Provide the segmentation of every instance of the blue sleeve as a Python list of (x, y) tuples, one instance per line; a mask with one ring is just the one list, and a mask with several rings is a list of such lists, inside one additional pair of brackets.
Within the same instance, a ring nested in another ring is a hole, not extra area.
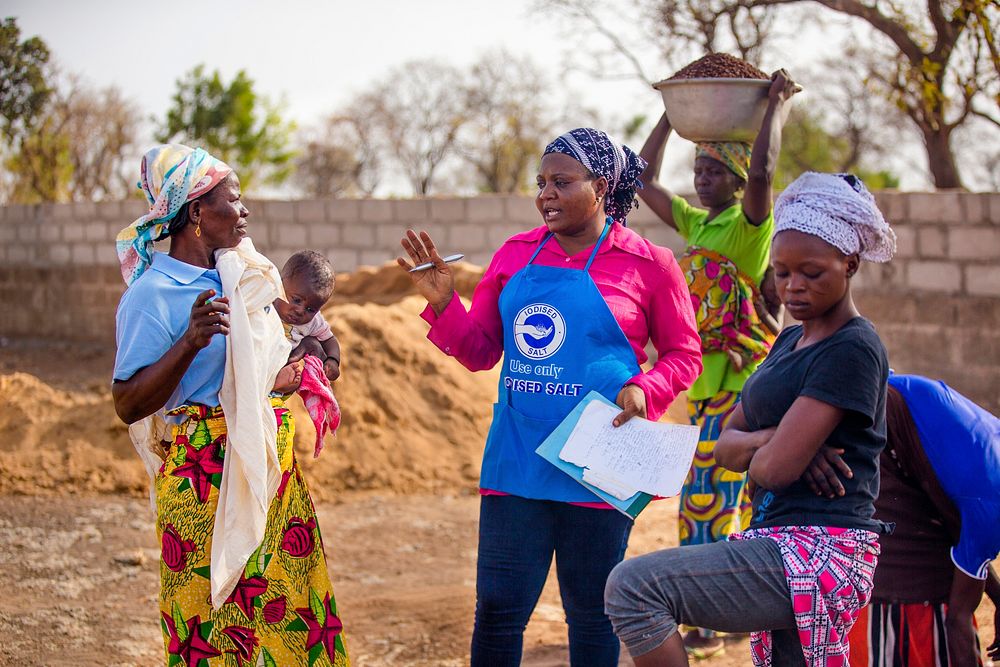
[(988, 565), (1000, 552), (1000, 502), (963, 498), (959, 503), (962, 527), (958, 543), (951, 549), (951, 555), (954, 565), (971, 577), (982, 580), (986, 578)]
[(155, 303), (138, 295), (128, 293), (122, 298), (116, 317), (116, 336), (117, 348), (113, 380), (128, 380), (139, 370), (159, 360), (176, 341), (168, 328), (169, 324), (161, 313), (156, 312)]

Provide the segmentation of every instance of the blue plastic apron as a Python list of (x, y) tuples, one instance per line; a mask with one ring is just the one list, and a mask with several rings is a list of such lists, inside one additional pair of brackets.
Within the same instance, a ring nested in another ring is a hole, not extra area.
[(585, 395), (594, 389), (613, 402), (624, 384), (640, 372), (634, 351), (588, 272), (611, 226), (607, 223), (583, 270), (534, 265), (533, 261), (552, 234), (545, 236), (525, 267), (510, 278), (498, 300), (504, 333), (504, 355), (493, 419), (486, 443), (479, 487), (529, 498), (574, 502), (596, 502), (600, 499), (534, 451)]

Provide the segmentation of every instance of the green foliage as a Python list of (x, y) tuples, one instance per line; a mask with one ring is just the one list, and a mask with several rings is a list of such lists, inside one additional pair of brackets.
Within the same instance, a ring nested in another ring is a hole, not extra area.
[(138, 124), (138, 113), (115, 88), (109, 88), (99, 92), (80, 85), (76, 76), (59, 76), (51, 65), (48, 47), (39, 37), (22, 40), (15, 18), (7, 18), (0, 26), (0, 124), (4, 131), (0, 147), (0, 201), (21, 203), (56, 202), (121, 196), (128, 190), (121, 176), (122, 160), (127, 148), (134, 142)]
[(70, 151), (70, 141), (68, 135), (60, 130), (56, 118), (48, 116), (24, 131), (19, 138), (17, 149), (9, 154), (4, 161), (4, 166), (14, 178), (8, 196), (9, 201), (28, 204), (53, 201), (62, 202), (71, 200), (70, 190), (73, 173)]
[(207, 75), (203, 65), (199, 65), (178, 82), (172, 105), (156, 139), (163, 142), (181, 142), (201, 146), (236, 169), (243, 189), (248, 190), (258, 183), (279, 184), (291, 174), (294, 153), (288, 147), (293, 124), (283, 120), (278, 108), (256, 94), (251, 78), (242, 69), (227, 86), (217, 71)]
[(67, 200), (72, 171), (68, 137), (60, 132), (60, 122), (44, 113), (54, 93), (48, 68), (50, 54), (47, 46), (39, 37), (33, 37), (22, 42), (16, 19), (8, 17), (0, 26), (0, 124), (3, 128), (2, 164), (8, 176), (3, 184), (7, 201), (26, 203)]
[(800, 174), (806, 171), (835, 172), (851, 172), (863, 179), (868, 187), (873, 190), (898, 187), (899, 178), (885, 170), (872, 170), (859, 163), (858, 157), (847, 139), (830, 133), (824, 128), (821, 120), (816, 114), (799, 107), (794, 107), (783, 129), (782, 149), (780, 154), (775, 181), (775, 188), (783, 189)]
[(622, 141), (630, 145), (636, 142), (643, 142), (642, 132), (648, 120), (648, 116), (644, 114), (638, 114), (626, 120), (622, 130)]
[(20, 30), (14, 18), (8, 17), (0, 26), (0, 114), (7, 143), (13, 141), (17, 130), (25, 130), (33, 125), (51, 95), (52, 90), (47, 80), (46, 68), (50, 55), (47, 45), (37, 36), (20, 42)]

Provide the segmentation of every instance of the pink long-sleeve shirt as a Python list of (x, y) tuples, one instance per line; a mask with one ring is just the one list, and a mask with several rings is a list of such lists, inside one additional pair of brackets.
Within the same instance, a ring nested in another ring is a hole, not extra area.
[[(645, 393), (648, 419), (657, 420), (677, 395), (691, 385), (701, 372), (701, 347), (691, 300), (682, 271), (670, 250), (652, 244), (630, 229), (614, 223), (589, 269), (590, 275), (632, 347), (640, 366), (648, 359), (644, 348), (650, 341), (659, 356), (654, 366), (629, 380)], [(421, 315), (431, 326), (427, 339), (472, 371), (492, 368), (501, 358), (503, 351), (502, 321), (498, 303), (501, 292), (509, 279), (524, 267), (548, 231), (542, 226), (511, 237), (496, 253), (475, 292), (468, 312), (459, 298), (454, 298), (439, 316), (428, 306)], [(568, 256), (555, 239), (550, 239), (535, 258), (535, 264), (583, 270), (593, 248)]]

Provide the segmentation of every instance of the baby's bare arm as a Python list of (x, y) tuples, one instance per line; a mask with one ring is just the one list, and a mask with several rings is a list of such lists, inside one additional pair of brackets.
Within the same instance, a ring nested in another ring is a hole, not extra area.
[(323, 349), (326, 354), (326, 358), (324, 362), (324, 371), (328, 378), (333, 381), (340, 377), (341, 347), (335, 335), (329, 338), (322, 342)]

